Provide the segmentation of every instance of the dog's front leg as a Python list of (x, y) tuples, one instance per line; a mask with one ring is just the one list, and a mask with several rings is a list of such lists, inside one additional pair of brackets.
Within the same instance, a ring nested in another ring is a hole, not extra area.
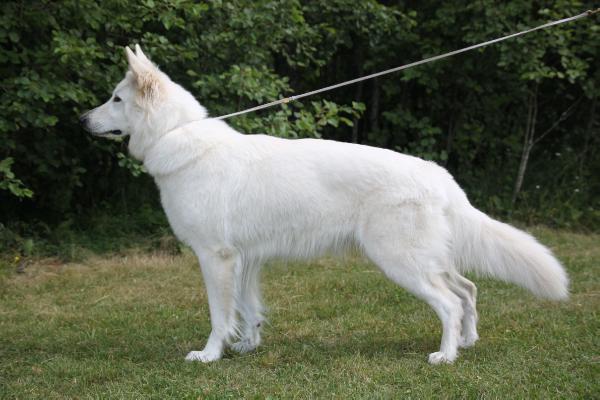
[(212, 329), (205, 347), (202, 351), (190, 351), (186, 357), (186, 361), (197, 361), (208, 362), (217, 360), (221, 358), (226, 343), (235, 332), (234, 274), (235, 264), (237, 260), (233, 252), (222, 249), (214, 251), (201, 250), (197, 252), (207, 291)]

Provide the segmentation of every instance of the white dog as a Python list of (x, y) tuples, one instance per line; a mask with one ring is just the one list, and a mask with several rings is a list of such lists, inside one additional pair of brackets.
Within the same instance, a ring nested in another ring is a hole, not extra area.
[[(81, 120), (87, 130), (98, 136), (129, 135), (129, 152), (142, 162), (159, 187), (163, 206), (175, 234), (192, 248), (198, 257), (207, 289), (212, 330), (203, 351), (190, 351), (185, 360), (208, 362), (220, 359), (226, 344), (239, 352), (253, 351), (260, 343), (260, 331), (263, 315), (259, 285), (259, 272), (262, 264), (269, 259), (304, 259), (356, 247), (378, 266), (388, 278), (428, 303), (441, 319), (443, 330), (440, 350), (429, 355), (430, 364), (451, 363), (457, 358), (458, 348), (472, 346), (477, 340), (476, 286), (460, 274), (468, 270), (515, 283), (544, 298), (565, 299), (568, 295), (568, 279), (564, 270), (548, 249), (526, 233), (491, 218), (474, 208), (448, 172), (434, 163), (388, 150), (360, 145), (313, 139), (288, 140), (269, 136), (240, 134), (220, 120), (211, 119), (193, 96), (157, 68), (136, 45), (135, 54), (126, 47), (129, 70), (108, 102), (83, 115)], [(230, 340), (238, 335), (240, 340), (232, 345)], [(238, 327), (238, 314), (243, 324)]]

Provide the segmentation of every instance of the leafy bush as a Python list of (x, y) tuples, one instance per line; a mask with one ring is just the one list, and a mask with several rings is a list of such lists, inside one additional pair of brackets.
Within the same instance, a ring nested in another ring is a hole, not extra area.
[[(138, 42), (173, 79), (191, 90), (213, 115), (219, 115), (475, 43), (554, 19), (578, 13), (587, 7), (579, 0), (554, 0), (541, 5), (523, 0), (500, 3), (485, 0), (474, 3), (425, 1), (410, 3), (338, 0), (319, 2), (295, 0), (269, 1), (114, 0), (4, 1), (0, 7), (0, 211), (3, 221), (12, 226), (35, 221), (53, 226), (98, 210), (127, 212), (128, 202), (158, 207), (152, 181), (126, 155), (125, 144), (91, 139), (77, 124), (80, 113), (103, 102), (126, 68), (121, 48)], [(451, 170), (476, 204), (491, 212), (566, 226), (599, 229), (600, 160), (597, 109), (600, 48), (596, 17), (539, 32), (476, 52), (340, 89), (304, 101), (231, 119), (230, 124), (247, 133), (264, 133), (286, 137), (322, 137), (388, 147), (433, 159)]]

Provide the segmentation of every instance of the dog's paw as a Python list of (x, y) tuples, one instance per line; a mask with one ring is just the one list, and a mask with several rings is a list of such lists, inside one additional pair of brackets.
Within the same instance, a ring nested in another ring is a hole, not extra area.
[(258, 344), (248, 339), (243, 339), (238, 342), (231, 344), (230, 348), (235, 351), (241, 354), (248, 353), (254, 351), (258, 346)]
[(448, 357), (447, 353), (441, 352), (435, 352), (430, 354), (429, 355), (428, 360), (430, 364), (434, 365), (445, 364), (452, 364), (456, 357)]
[(459, 340), (459, 347), (463, 348), (467, 348), (471, 347), (476, 343), (479, 338), (479, 337), (476, 332), (475, 334), (470, 334), (465, 336), (461, 336)]
[(200, 362), (207, 363), (213, 361), (220, 360), (221, 356), (220, 352), (212, 352), (204, 350), (202, 351), (192, 351), (187, 354), (185, 361), (190, 362)]

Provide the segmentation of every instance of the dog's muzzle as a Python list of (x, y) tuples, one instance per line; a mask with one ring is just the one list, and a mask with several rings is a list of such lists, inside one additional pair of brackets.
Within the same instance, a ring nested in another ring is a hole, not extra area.
[(90, 133), (95, 136), (121, 136), (123, 131), (119, 130), (114, 130), (102, 132), (98, 132), (91, 128), (89, 122), (89, 111), (80, 116), (79, 119), (80, 124), (82, 125), (84, 129)]

